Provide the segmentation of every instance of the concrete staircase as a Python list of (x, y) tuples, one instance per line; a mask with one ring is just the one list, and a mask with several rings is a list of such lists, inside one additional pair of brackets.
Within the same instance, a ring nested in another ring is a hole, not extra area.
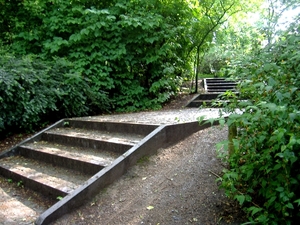
[[(198, 95), (193, 98), (186, 106), (187, 107), (199, 107), (204, 105), (205, 106), (212, 106), (212, 103), (219, 97), (224, 93), (229, 90), (235, 92), (236, 92), (236, 86), (237, 86), (236, 82), (227, 80), (224, 78), (205, 78), (207, 79), (203, 79), (203, 85), (205, 92)], [(221, 104), (221, 99), (220, 102)]]
[(47, 198), (58, 199), (62, 199), (56, 203), (37, 218), (36, 224), (49, 224), (59, 217), (79, 206), (91, 198), (101, 190), (125, 173), (128, 168), (133, 165), (142, 157), (151, 155), (156, 153), (157, 149), (173, 144), (197, 131), (205, 128), (210, 125), (205, 125), (199, 126), (198, 122), (194, 122), (171, 125), (158, 125), (131, 123), (107, 122), (92, 121), (80, 119), (64, 119), (51, 126), (0, 155), (0, 175), (9, 179), (22, 182), (25, 187), (41, 193)]

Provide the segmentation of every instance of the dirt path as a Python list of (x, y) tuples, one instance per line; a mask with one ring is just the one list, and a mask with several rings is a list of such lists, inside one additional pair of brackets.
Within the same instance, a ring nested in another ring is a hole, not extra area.
[(160, 149), (156, 155), (142, 160), (117, 181), (106, 189), (98, 194), (93, 200), (88, 202), (80, 208), (58, 220), (55, 224), (107, 224), (111, 225), (138, 224), (163, 224), (167, 225), (176, 224), (240, 224), (240, 219), (242, 216), (237, 205), (228, 200), (218, 188), (215, 174), (220, 174), (223, 168), (222, 164), (216, 157), (215, 148), (215, 144), (220, 141), (226, 139), (227, 135), (227, 129), (222, 130), (218, 127), (214, 127), (203, 131), (198, 132), (181, 142), (173, 146), (166, 149)]
[[(166, 149), (159, 149), (157, 154), (151, 157), (143, 159), (118, 180), (104, 190), (100, 191), (91, 201), (87, 201), (83, 206), (64, 216), (54, 223), (55, 225), (68, 224), (113, 225), (162, 224), (166, 225), (177, 224), (240, 224), (243, 215), (237, 205), (225, 197), (223, 191), (219, 190), (216, 181), (216, 175), (221, 174), (224, 167), (220, 161), (216, 156), (215, 147), (216, 143), (227, 138), (227, 129), (222, 130), (218, 127), (214, 127), (196, 133), (179, 143)], [(180, 109), (194, 96), (182, 96), (166, 105), (164, 109)], [(15, 220), (22, 221), (22, 224), (32, 224), (32, 219), (23, 216), (25, 212), (18, 210), (18, 205), (15, 206), (16, 216)], [(8, 146), (19, 142), (18, 136), (15, 136), (0, 142), (0, 150)], [(6, 193), (14, 193), (20, 189), (17, 187), (12, 188), (4, 178), (0, 179), (1, 187), (4, 185)], [(8, 218), (3, 212), (0, 216), (0, 224), (6, 223)], [(34, 209), (35, 210), (28, 209), (33, 219), (40, 210)], [(28, 200), (33, 199), (34, 193), (26, 192)], [(52, 205), (45, 200), (44, 206)], [(43, 203), (43, 198), (37, 200)], [(15, 196), (16, 199), (20, 196)]]

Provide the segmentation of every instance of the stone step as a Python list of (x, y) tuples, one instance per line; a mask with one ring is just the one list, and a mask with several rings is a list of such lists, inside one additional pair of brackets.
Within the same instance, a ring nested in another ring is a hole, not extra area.
[(116, 133), (131, 134), (136, 135), (139, 137), (148, 135), (150, 133), (158, 127), (156, 125), (144, 124), (129, 123), (113, 122), (108, 122), (96, 121), (91, 117), (89, 118), (78, 118), (70, 119), (66, 120), (65, 125), (65, 127), (82, 128), (82, 129), (93, 130), (104, 131), (110, 133)]
[(49, 163), (53, 165), (60, 165), (65, 167), (71, 169), (77, 170), (84, 173), (93, 175), (99, 171), (106, 166), (110, 165), (120, 154), (115, 153), (111, 151), (103, 151), (95, 149), (91, 149), (73, 146), (68, 146), (60, 144), (57, 144), (45, 141), (40, 141), (38, 142), (34, 142), (28, 143), (21, 145), (18, 149), (20, 155), (37, 160)]
[(81, 147), (87, 148), (96, 149), (107, 151), (111, 151), (122, 154), (139, 142), (144, 136), (141, 135), (121, 133), (112, 133), (104, 131), (94, 130), (80, 129), (82, 128), (58, 127), (60, 128), (55, 128), (45, 132), (42, 135), (42, 140), (59, 144)]
[(63, 197), (70, 193), (83, 183), (90, 178), (90, 175), (82, 173), (72, 170), (57, 166), (53, 166), (50, 164), (39, 161), (21, 156), (13, 156), (0, 159), (0, 174), (15, 181), (20, 182), (25, 186), (34, 190), (42, 193), (47, 196), (51, 196), (55, 198), (59, 196)]

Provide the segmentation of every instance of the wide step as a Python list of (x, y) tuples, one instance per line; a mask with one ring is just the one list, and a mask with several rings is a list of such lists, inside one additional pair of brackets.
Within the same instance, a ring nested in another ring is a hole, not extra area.
[(92, 130), (76, 128), (68, 128), (62, 127), (64, 128), (58, 128), (52, 129), (46, 132), (42, 135), (42, 139), (46, 141), (67, 145), (69, 145), (87, 148), (98, 149), (106, 151), (113, 151), (122, 154), (128, 150), (140, 141), (144, 136), (129, 134), (117, 133), (113, 133), (102, 131), (96, 130)]
[(57, 144), (45, 141), (41, 141), (37, 142), (28, 143), (24, 144), (19, 147), (19, 154), (29, 158), (31, 158), (49, 163), (53, 165), (61, 165), (70, 169), (77, 170), (84, 173), (93, 175), (98, 172), (103, 168), (111, 164), (120, 154), (110, 151), (103, 151), (96, 149), (92, 149), (73, 146), (68, 146), (60, 144)]
[(96, 149), (92, 149), (84, 148), (73, 146), (69, 146), (58, 144), (53, 143), (45, 141), (41, 141), (39, 142), (27, 143), (19, 147), (29, 149), (37, 152), (37, 151), (45, 153), (59, 156), (72, 159), (75, 160), (79, 160), (97, 165), (105, 167), (106, 166), (110, 165), (119, 155), (119, 154), (109, 151), (101, 151)]
[(76, 171), (56, 166), (54, 167), (46, 163), (26, 158), (22, 156), (14, 156), (12, 157), (7, 157), (0, 160), (0, 174), (11, 179), (18, 181), (22, 181), (22, 184), (34, 190), (39, 191), (47, 195), (51, 195), (55, 197), (60, 196), (64, 196), (76, 189), (79, 185), (86, 181), (91, 176)]
[(125, 144), (129, 144), (133, 145), (139, 142), (143, 137), (144, 136), (122, 133), (113, 133), (105, 131), (98, 130), (94, 130), (75, 128), (71, 128), (66, 127), (62, 128), (56, 128), (49, 131), (46, 133), (54, 133), (69, 136), (81, 138), (86, 138), (105, 141), (109, 142), (113, 142)]

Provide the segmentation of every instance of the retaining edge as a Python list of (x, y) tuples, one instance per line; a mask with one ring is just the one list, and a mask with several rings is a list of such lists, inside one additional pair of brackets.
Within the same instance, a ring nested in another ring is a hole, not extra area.
[(41, 225), (49, 224), (74, 209), (82, 205), (89, 200), (95, 195), (100, 192), (98, 190), (104, 188), (112, 183), (121, 176), (142, 157), (152, 155), (156, 153), (158, 149), (167, 147), (185, 138), (198, 131), (209, 127), (212, 125), (219, 125), (218, 121), (216, 121), (212, 124), (208, 123), (200, 125), (196, 120), (195, 122), (175, 124), (173, 125), (161, 125), (125, 153), (119, 157), (109, 166), (101, 170), (82, 185), (40, 215), (34, 224)]

